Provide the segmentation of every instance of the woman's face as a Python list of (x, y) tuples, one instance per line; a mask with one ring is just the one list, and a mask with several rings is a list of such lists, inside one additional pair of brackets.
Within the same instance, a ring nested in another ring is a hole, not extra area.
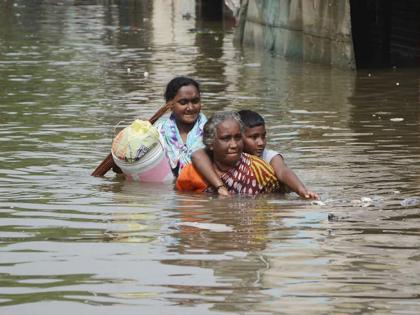
[(210, 148), (213, 152), (213, 159), (223, 165), (228, 167), (234, 166), (239, 159), (243, 150), (243, 143), (241, 131), (239, 123), (235, 120), (231, 119), (228, 119), (218, 125), (216, 131), (216, 138)]
[(201, 108), (201, 102), (200, 95), (196, 87), (192, 85), (188, 85), (180, 88), (172, 101), (173, 103), (172, 112), (174, 116), (177, 123), (185, 124), (189, 125), (195, 123), (198, 118)]

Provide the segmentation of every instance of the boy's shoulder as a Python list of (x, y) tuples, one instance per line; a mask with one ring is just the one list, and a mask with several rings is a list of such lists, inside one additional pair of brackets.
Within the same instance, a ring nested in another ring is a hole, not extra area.
[(281, 153), (280, 153), (277, 151), (268, 149), (264, 149), (263, 154), (262, 152), (261, 158), (268, 163), (270, 163), (270, 162), (275, 156), (280, 155), (282, 157)]

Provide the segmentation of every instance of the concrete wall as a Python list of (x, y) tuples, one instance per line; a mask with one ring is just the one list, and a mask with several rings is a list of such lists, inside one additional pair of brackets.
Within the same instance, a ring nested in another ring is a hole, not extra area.
[(306, 62), (316, 62), (341, 67), (355, 69), (355, 62), (351, 30), (350, 4), (348, 0), (243, 0), (240, 13), (238, 26), (235, 35), (236, 41), (243, 45), (269, 50), (289, 58), (297, 59)]

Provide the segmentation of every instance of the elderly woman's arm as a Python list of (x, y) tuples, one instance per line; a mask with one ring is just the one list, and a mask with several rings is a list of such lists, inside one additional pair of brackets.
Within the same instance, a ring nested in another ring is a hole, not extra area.
[(213, 169), (212, 162), (207, 154), (204, 149), (200, 149), (195, 151), (192, 155), (192, 163), (197, 170), (204, 178), (207, 182), (217, 190), (218, 194), (223, 195), (229, 195), (229, 194), (224, 184), (220, 178)]

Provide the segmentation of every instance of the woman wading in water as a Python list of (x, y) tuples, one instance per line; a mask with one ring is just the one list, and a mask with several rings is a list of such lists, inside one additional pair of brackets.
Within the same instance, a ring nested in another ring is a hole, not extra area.
[(216, 191), (222, 187), (230, 193), (248, 194), (253, 195), (268, 192), (283, 192), (284, 187), (277, 179), (275, 174), (270, 165), (260, 158), (243, 152), (243, 137), (242, 139), (243, 126), (238, 114), (233, 112), (216, 112), (208, 121), (204, 126), (203, 139), (205, 150), (211, 161), (214, 172), (219, 176), (223, 183), (217, 187), (213, 187), (202, 177), (193, 164), (187, 165), (180, 174), (176, 182), (176, 188), (181, 191), (212, 192)]
[(155, 125), (161, 134), (170, 165), (176, 178), (179, 173), (187, 164), (191, 163), (191, 158), (192, 152), (204, 146), (202, 141), (203, 127), (207, 120), (204, 114), (201, 113), (202, 106), (201, 102), (200, 87), (197, 81), (187, 77), (180, 76), (173, 79), (168, 83), (164, 96), (167, 103), (170, 103), (171, 115), (167, 118), (159, 120)]

